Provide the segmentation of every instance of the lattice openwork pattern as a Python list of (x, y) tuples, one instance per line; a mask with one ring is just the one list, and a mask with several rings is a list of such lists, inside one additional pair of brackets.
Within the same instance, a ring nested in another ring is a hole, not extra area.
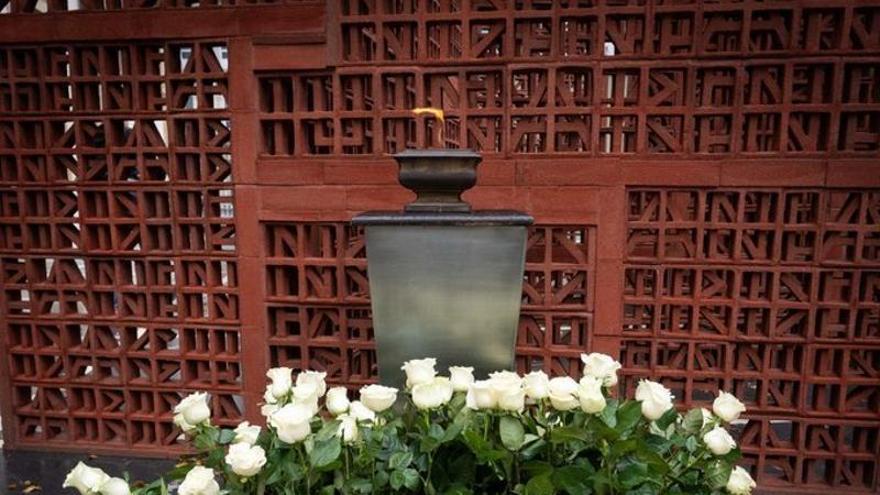
[(591, 349), (594, 311), (596, 232), (594, 226), (561, 226), (537, 225), (530, 229), (527, 242), (522, 304), (517, 342), (517, 364), (521, 373), (541, 369), (552, 375), (579, 375), (581, 366), (580, 354)]
[[(210, 390), (217, 422), (258, 421), (265, 368), (277, 364), (325, 369), (333, 382), (357, 386), (375, 380), (376, 364), (363, 233), (348, 224), (353, 214), (369, 209), (396, 209), (406, 202), (388, 154), (415, 147), (475, 148), (484, 154), (477, 187), (467, 195), (477, 209), (523, 209), (537, 218), (529, 235), (517, 351), (518, 369), (577, 374), (582, 350), (619, 353), (625, 365), (625, 389), (646, 375), (661, 378), (688, 405), (704, 404), (720, 386), (746, 398), (752, 413), (739, 434), (750, 466), (767, 492), (879, 493), (880, 486), (880, 0), (211, 0), (0, 0), (0, 401), (6, 445), (156, 454), (176, 452), (170, 409), (191, 390)], [(433, 118), (410, 111), (428, 105), (445, 110), (442, 132)]]
[(0, 274), (3, 332), (8, 350), (15, 432), (21, 444), (51, 444), (139, 449), (175, 444), (179, 432), (171, 423), (171, 409), (187, 391), (210, 389), (219, 423), (231, 423), (241, 419), (242, 365), (240, 361), (239, 302), (229, 126), (226, 43), (221, 41), (0, 47)]
[(633, 188), (628, 190), (622, 360), (627, 375), (626, 388), (632, 391), (638, 378), (648, 376), (660, 379), (687, 405), (707, 403), (718, 388), (733, 390), (749, 407), (749, 420), (739, 436), (748, 463), (764, 485), (819, 485), (845, 490), (877, 490), (880, 404), (880, 190), (816, 189)]
[[(799, 156), (824, 153), (873, 154), (880, 145), (880, 95), (877, 55), (880, 44), (880, 10), (875, 6), (803, 6), (801, 2), (674, 2), (559, 0), (388, 1), (340, 0), (338, 59), (342, 67), (333, 71), (270, 75), (261, 78), (262, 150), (267, 156), (367, 155), (397, 152), (411, 146), (469, 147), (488, 153), (519, 154), (573, 153), (594, 155), (731, 155), (761, 153)], [(447, 112), (442, 143), (432, 118), (412, 116), (410, 109), (429, 105)]]
[(369, 296), (363, 231), (342, 223), (273, 223), (264, 226), (266, 257), (266, 306), (269, 330), (268, 344), (272, 366), (288, 366), (298, 369), (316, 369), (327, 371), (329, 380), (355, 387), (374, 380), (377, 370)]
[[(303, 222), (299, 223), (269, 223), (264, 226), (266, 254), (267, 310), (271, 366), (285, 365), (299, 369), (317, 369), (327, 371), (329, 380), (354, 387), (375, 381), (378, 369), (375, 354), (363, 231), (346, 223)], [(541, 369), (558, 374), (579, 372), (580, 354), (588, 349), (592, 321), (594, 276), (594, 237), (592, 228), (569, 226), (537, 226), (530, 230), (527, 249), (527, 263), (523, 287), (523, 302), (517, 345), (518, 365), (522, 370)]]
[[(7, 14), (37, 14), (75, 12), (91, 12), (129, 10), (184, 9), (207, 9), (240, 5), (284, 3), (284, 0), (0, 0), (0, 15)], [(300, 0), (288, 0), (293, 3)]]

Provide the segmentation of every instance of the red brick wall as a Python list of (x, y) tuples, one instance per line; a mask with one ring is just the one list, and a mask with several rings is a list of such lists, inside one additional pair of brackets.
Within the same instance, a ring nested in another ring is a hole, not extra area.
[[(376, 375), (362, 234), (347, 224), (353, 214), (370, 209), (398, 209), (410, 196), (398, 185), (391, 153), (413, 146), (474, 147), (484, 154), (477, 187), (466, 195), (477, 208), (517, 208), (536, 216), (536, 227), (530, 232), (517, 353), (520, 368), (577, 373), (579, 352), (597, 350), (621, 356), (627, 389), (642, 376), (661, 378), (689, 406), (705, 402), (718, 387), (735, 391), (749, 402), (751, 420), (740, 432), (747, 463), (764, 488), (796, 491), (877, 492), (880, 420), (880, 173), (880, 2), (723, 2), (622, 0), (362, 0), (225, 5), (158, 0), (146, 3), (86, 2), (74, 13), (60, 0), (43, 3), (13, 1), (0, 3), (0, 268), (3, 327), (0, 407), (9, 446), (165, 454), (178, 448), (170, 410), (183, 393), (210, 389), (219, 423), (257, 418), (265, 368), (279, 364), (326, 369), (332, 380), (358, 386)], [(441, 106), (447, 115), (442, 143), (432, 119), (410, 114), (418, 106)]]

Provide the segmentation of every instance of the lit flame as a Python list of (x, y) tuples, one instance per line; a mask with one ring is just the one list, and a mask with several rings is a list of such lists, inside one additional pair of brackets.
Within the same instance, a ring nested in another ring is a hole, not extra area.
[(440, 147), (444, 147), (444, 131), (445, 127), (444, 110), (432, 107), (418, 107), (411, 110), (414, 115), (429, 114), (433, 116), (439, 123), (436, 129), (436, 145)]

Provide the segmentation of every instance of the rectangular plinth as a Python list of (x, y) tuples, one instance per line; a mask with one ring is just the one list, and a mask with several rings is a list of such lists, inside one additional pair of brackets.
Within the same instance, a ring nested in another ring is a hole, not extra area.
[(488, 225), (477, 223), (466, 225), (366, 224), (366, 237), (374, 326), (378, 350), (380, 380), (387, 385), (400, 386), (404, 385), (404, 375), (400, 368), (404, 361), (416, 358), (437, 357), (439, 373), (446, 374), (448, 365), (474, 366), (478, 378), (491, 371), (513, 368), (515, 342), (520, 305), (526, 234), (526, 225)]

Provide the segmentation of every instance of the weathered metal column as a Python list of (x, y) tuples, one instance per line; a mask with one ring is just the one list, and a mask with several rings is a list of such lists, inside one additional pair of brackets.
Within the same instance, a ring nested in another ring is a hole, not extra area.
[(354, 224), (365, 226), (374, 326), (378, 350), (380, 380), (386, 385), (401, 386), (405, 379), (400, 367), (405, 360), (430, 356), (438, 358), (438, 369), (443, 373), (448, 365), (473, 365), (478, 377), (490, 371), (513, 368), (515, 342), (520, 305), (527, 227), (534, 220), (528, 214), (511, 211), (471, 211), (470, 205), (460, 199), (461, 193), (475, 185), (480, 154), (469, 150), (409, 150), (394, 156), (400, 167), (399, 182), (417, 194), (417, 199), (401, 211), (364, 213), (353, 218)]

